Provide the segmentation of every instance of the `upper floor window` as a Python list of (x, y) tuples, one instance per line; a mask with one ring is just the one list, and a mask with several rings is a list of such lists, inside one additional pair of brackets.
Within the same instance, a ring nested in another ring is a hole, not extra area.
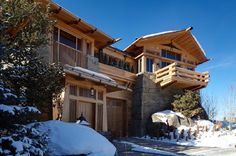
[(148, 72), (152, 72), (153, 70), (153, 59), (147, 58), (146, 61), (146, 71)]
[(162, 50), (161, 52), (161, 56), (164, 57), (175, 60), (181, 61), (181, 55), (174, 52), (169, 51), (165, 50)]
[(86, 42), (86, 50), (87, 54), (90, 54), (91, 56), (91, 43), (90, 42)]
[(62, 30), (60, 30), (60, 43), (62, 43), (71, 47), (75, 49), (76, 49), (76, 37)]
[(161, 62), (160, 67), (162, 68), (167, 66), (171, 64), (168, 62)]
[(142, 59), (141, 57), (138, 61), (138, 73), (141, 72), (142, 72)]
[(94, 94), (92, 96), (91, 94), (91, 90), (87, 88), (79, 88), (79, 96), (90, 98), (96, 99), (96, 90), (94, 90)]
[(70, 95), (78, 96), (77, 95), (77, 86), (75, 85), (70, 85), (70, 90), (69, 91)]
[(78, 38), (77, 39), (77, 45), (76, 49), (80, 51), (82, 50), (82, 39)]
[(53, 37), (54, 41), (58, 41), (58, 31), (59, 31), (57, 27), (54, 27), (53, 33)]

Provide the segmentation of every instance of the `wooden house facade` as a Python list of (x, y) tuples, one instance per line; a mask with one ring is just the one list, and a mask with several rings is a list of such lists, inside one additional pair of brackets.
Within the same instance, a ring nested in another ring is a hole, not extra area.
[[(191, 32), (191, 28), (177, 31), (154, 34), (141, 37), (137, 39), (124, 50), (117, 49), (110, 45), (120, 40), (112, 38), (98, 29), (72, 14), (58, 5), (53, 3), (51, 9), (53, 13), (52, 18), (57, 21), (52, 34), (50, 34), (51, 42), (48, 48), (49, 53), (45, 54), (45, 58), (51, 63), (59, 63), (64, 66), (65, 76), (65, 88), (63, 94), (63, 104), (62, 121), (75, 122), (82, 113), (94, 129), (98, 131), (109, 131), (116, 136), (141, 135), (145, 134), (145, 126), (147, 118), (155, 111), (168, 108), (170, 104), (170, 100), (166, 100), (166, 97), (173, 97), (174, 91), (186, 89), (197, 90), (207, 86), (209, 75), (207, 72), (200, 73), (195, 71), (196, 66), (208, 60), (207, 59), (203, 50), (198, 42)], [(57, 111), (55, 107), (53, 119), (58, 117)]]

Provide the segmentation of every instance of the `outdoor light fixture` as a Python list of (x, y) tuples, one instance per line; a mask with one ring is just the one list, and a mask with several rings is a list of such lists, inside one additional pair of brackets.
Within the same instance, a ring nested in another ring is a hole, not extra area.
[(90, 87), (90, 95), (93, 96), (94, 96), (94, 91), (96, 90), (92, 87), (91, 89)]

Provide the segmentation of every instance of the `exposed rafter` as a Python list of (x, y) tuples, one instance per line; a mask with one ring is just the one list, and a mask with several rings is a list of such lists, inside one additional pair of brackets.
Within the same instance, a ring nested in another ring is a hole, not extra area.
[(75, 24), (75, 25), (79, 23), (81, 21), (80, 17), (78, 20), (73, 20), (66, 23), (66, 24), (71, 25)]
[(60, 7), (56, 9), (52, 9), (50, 12), (57, 14), (62, 10), (62, 7)]

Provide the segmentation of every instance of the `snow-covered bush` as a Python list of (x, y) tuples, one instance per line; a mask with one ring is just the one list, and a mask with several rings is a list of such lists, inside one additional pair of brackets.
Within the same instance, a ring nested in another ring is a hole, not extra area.
[(10, 128), (12, 125), (17, 124), (24, 124), (32, 122), (36, 120), (40, 114), (40, 112), (37, 108), (29, 106), (24, 106), (8, 105), (0, 104), (0, 128)]
[(47, 137), (46, 133), (44, 134), (38, 132), (37, 127), (39, 126), (38, 122), (37, 124), (33, 124), (25, 126), (23, 125), (15, 125), (15, 129), (10, 131), (4, 131), (0, 132), (2, 133), (0, 140), (0, 155), (36, 155), (43, 156), (46, 151)]

